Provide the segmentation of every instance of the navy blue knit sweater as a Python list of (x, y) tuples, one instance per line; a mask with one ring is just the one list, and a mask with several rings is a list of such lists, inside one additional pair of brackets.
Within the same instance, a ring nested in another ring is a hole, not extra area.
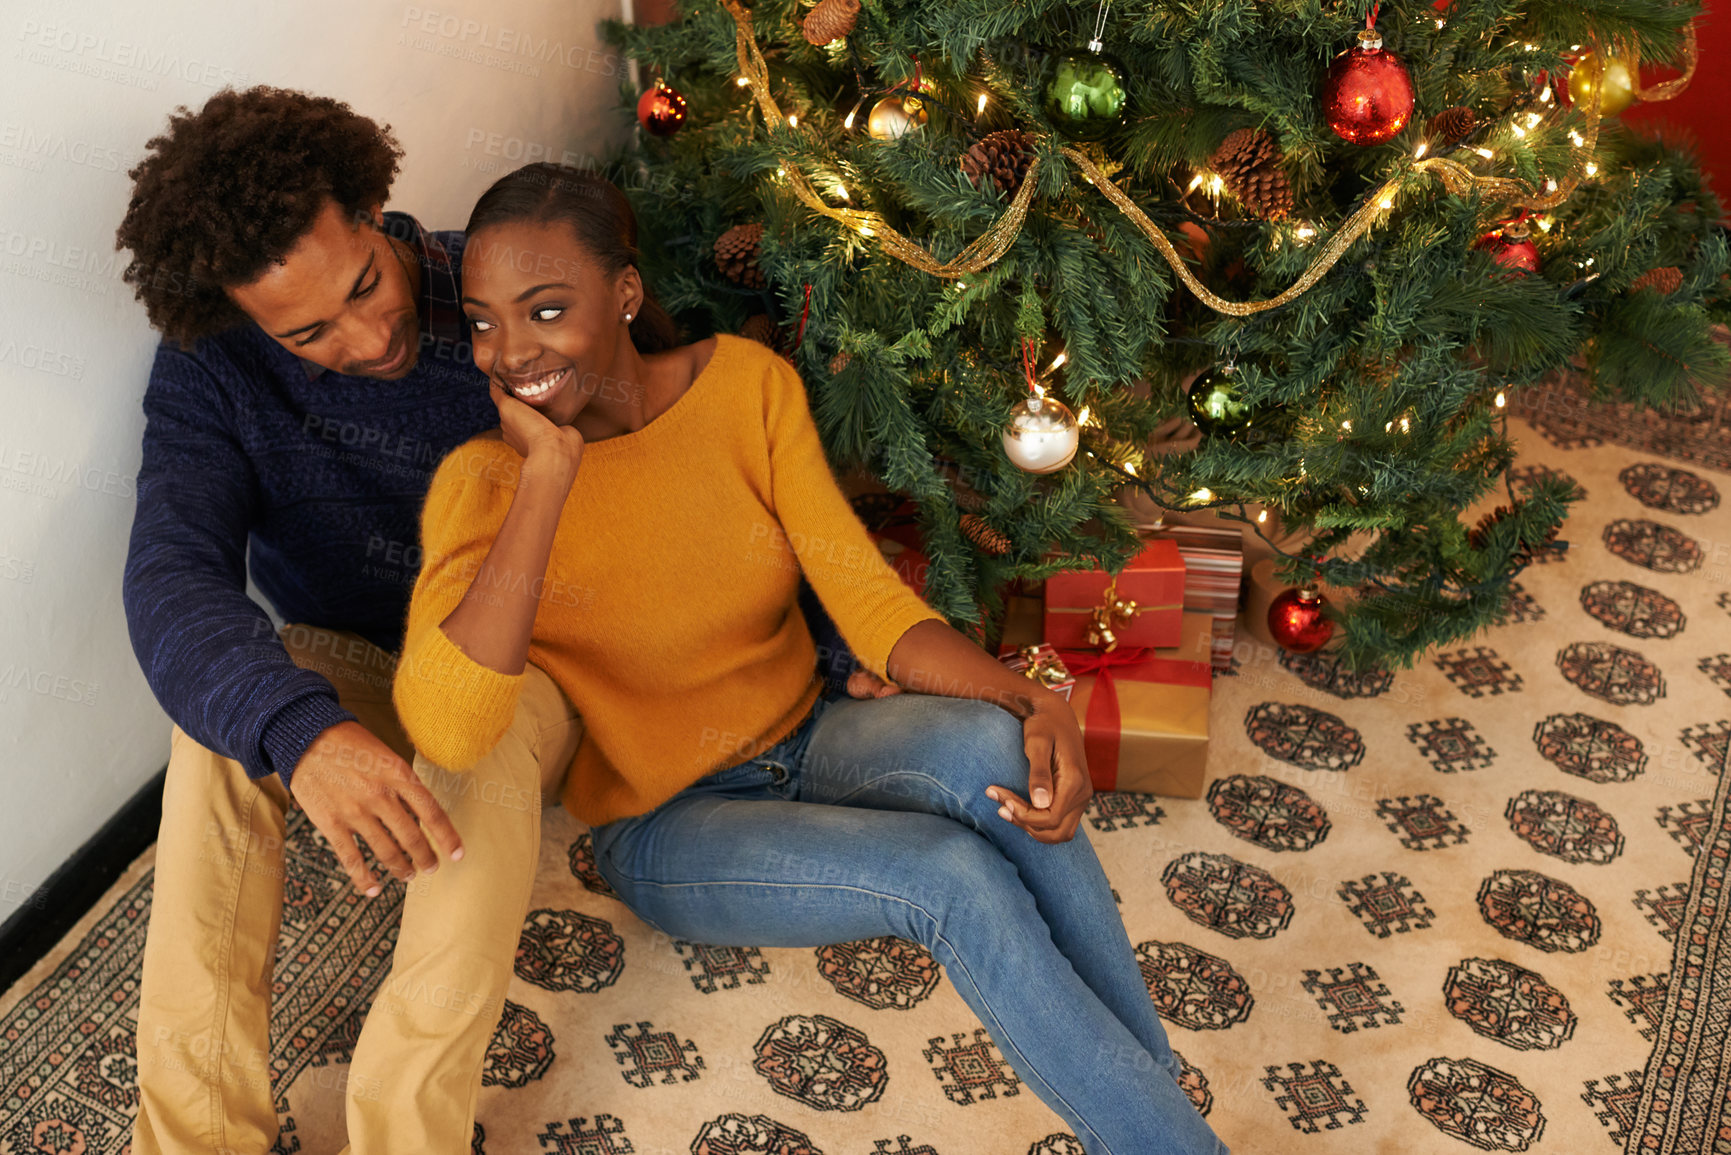
[[(257, 586), (285, 621), (356, 632), (390, 653), (397, 651), (419, 562), (418, 517), (436, 465), (450, 449), (498, 422), (481, 373), (473, 366), (459, 302), (462, 233), (427, 233), (407, 214), (386, 213), (386, 231), (421, 257), (421, 350), (416, 368), (396, 382), (354, 377), (308, 365), (251, 323), (202, 341), (190, 353), (164, 341), (157, 351), (143, 405), (147, 419), (135, 517), (124, 577), (124, 602), (132, 644), (150, 686), (166, 712), (195, 742), (240, 762), (252, 779), (278, 773), (286, 785), (305, 750), (325, 728), (352, 718), (325, 677), (292, 663), (267, 615), (246, 593), (247, 565)], [(802, 600), (833, 690), (854, 663), (821, 606), (802, 584)]]
[(305, 749), (327, 727), (352, 718), (325, 677), (292, 663), (265, 612), (245, 594), (249, 550), (252, 579), (285, 621), (354, 631), (388, 651), (396, 651), (418, 565), (418, 517), (433, 471), (447, 451), (498, 422), (481, 373), (472, 364), (459, 305), (461, 233), (427, 233), (407, 214), (388, 213), (385, 230), (421, 256), (421, 348), (417, 366), (401, 380), (383, 381), (319, 369), (298, 358), (252, 323), (202, 341), (189, 353), (167, 342), (158, 347), (143, 405), (147, 417), (135, 515), (124, 579), (124, 602), (135, 654), (162, 707), (196, 742), (240, 762), (252, 778), (279, 772), (286, 784)]

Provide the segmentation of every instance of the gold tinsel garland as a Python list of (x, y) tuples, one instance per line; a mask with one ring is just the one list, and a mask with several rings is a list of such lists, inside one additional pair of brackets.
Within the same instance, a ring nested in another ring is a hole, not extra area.
[[(1435, 175), (1452, 194), (1463, 195), (1474, 189), (1513, 208), (1550, 209), (1563, 203), (1585, 175), (1585, 159), (1573, 161), (1565, 180), (1548, 182), (1543, 191), (1520, 179), (1476, 175), (1462, 163), (1442, 157), (1415, 160), (1410, 171), (1391, 178), (1336, 230), (1298, 280), (1280, 295), (1259, 301), (1235, 302), (1221, 298), (1198, 280), (1159, 227), (1082, 150), (1066, 145), (1061, 153), (1077, 165), (1087, 179), (1146, 235), (1184, 284), (1202, 302), (1223, 315), (1244, 316), (1285, 305), (1319, 282), (1391, 204), (1409, 174)], [(793, 192), (809, 208), (879, 242), (887, 254), (933, 276), (955, 279), (984, 270), (1003, 256), (1018, 235), (1028, 211), (1041, 163), (1035, 157), (1009, 207), (985, 232), (949, 261), (940, 261), (927, 249), (893, 229), (879, 213), (829, 205), (795, 164), (782, 165)], [(735, 20), (738, 67), (770, 126), (788, 123), (770, 91), (768, 69), (753, 33), (750, 12), (736, 0), (719, 0)], [(1685, 74), (1641, 93), (1642, 100), (1670, 99), (1686, 86), (1695, 70), (1696, 42), (1692, 23), (1685, 35)], [(1578, 157), (1591, 157), (1598, 138), (1600, 89), (1595, 84), (1590, 104), (1583, 109), (1590, 128), (1584, 144), (1575, 150)]]
[[(811, 209), (859, 232), (862, 236), (878, 238), (886, 253), (931, 275), (951, 279), (980, 272), (1002, 258), (1018, 234), (1032, 199), (1040, 163), (1036, 156), (1009, 207), (994, 225), (951, 260), (940, 263), (928, 250), (894, 230), (881, 215), (871, 211), (836, 207), (827, 203), (795, 164), (782, 165), (794, 194)], [(737, 56), (740, 73), (747, 81), (769, 125), (786, 125), (786, 119), (770, 91), (767, 67), (752, 32), (750, 13), (735, 0), (720, 0), (737, 23)]]
[(1698, 61), (1698, 45), (1695, 24), (1692, 19), (1684, 31), (1683, 61), (1681, 75), (1650, 87), (1642, 87), (1640, 79), (1641, 60), (1638, 50), (1631, 46), (1625, 55), (1629, 68), (1632, 81), (1632, 94), (1636, 101), (1652, 103), (1672, 99), (1686, 89), (1694, 76)]

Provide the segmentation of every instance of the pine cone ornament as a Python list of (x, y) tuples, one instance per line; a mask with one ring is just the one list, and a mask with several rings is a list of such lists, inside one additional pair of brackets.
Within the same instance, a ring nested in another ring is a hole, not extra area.
[(763, 223), (755, 223), (732, 226), (719, 237), (714, 246), (715, 259), (718, 267), (730, 280), (747, 288), (762, 289), (767, 283), (758, 264), (759, 249), (764, 228)]
[(822, 0), (805, 17), (802, 27), (805, 38), (813, 45), (821, 46), (849, 35), (855, 27), (860, 7), (859, 0)]
[(767, 314), (757, 314), (748, 318), (741, 328), (740, 336), (755, 341), (772, 349), (779, 349), (781, 335), (781, 331)]
[[(1474, 528), (1468, 532), (1468, 544), (1475, 549), (1482, 549), (1493, 526), (1514, 514), (1514, 507), (1505, 504), (1497, 506), (1495, 510), (1481, 518)], [(1537, 547), (1525, 544), (1520, 545), (1511, 556), (1518, 565), (1527, 566), (1535, 563), (1541, 550), (1548, 546), (1557, 536), (1561, 526), (1553, 525), (1542, 543)]]
[(1662, 296), (1668, 296), (1682, 286), (1683, 277), (1679, 268), (1670, 266), (1652, 269), (1638, 277), (1631, 283), (1629, 291), (1632, 293), (1651, 288)]
[(960, 518), (960, 527), (965, 535), (984, 552), (994, 555), (1003, 555), (1010, 551), (1012, 544), (1007, 537), (992, 527), (979, 514), (967, 513)]
[(1430, 119), (1427, 123), (1427, 131), (1430, 135), (1442, 138), (1451, 143), (1463, 139), (1474, 131), (1477, 126), (1476, 114), (1470, 107), (1457, 106), (1446, 109)]
[(829, 362), (829, 370), (832, 376), (839, 374), (848, 367), (852, 360), (851, 354), (845, 351), (840, 351)]
[(1227, 187), (1250, 212), (1266, 219), (1278, 219), (1287, 215), (1293, 207), (1293, 194), (1282, 164), (1283, 157), (1272, 136), (1263, 130), (1244, 128), (1228, 134), (1211, 158), (1210, 166), (1220, 175)]
[(1034, 137), (1028, 132), (1017, 129), (1006, 129), (989, 133), (973, 144), (961, 158), (960, 165), (963, 173), (978, 188), (984, 176), (990, 176), (1003, 193), (1012, 194), (1018, 190), (1032, 162), (1034, 154)]

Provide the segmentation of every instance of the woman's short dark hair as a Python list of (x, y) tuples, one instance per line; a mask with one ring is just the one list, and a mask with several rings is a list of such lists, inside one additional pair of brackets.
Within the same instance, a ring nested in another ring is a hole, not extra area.
[(223, 288), (251, 283), (286, 255), (311, 227), (327, 200), (334, 200), (352, 219), (387, 201), (403, 152), (389, 130), (334, 99), (259, 85), (242, 91), (223, 88), (195, 114), (182, 105), (170, 118), (167, 132), (148, 141), (145, 156), (130, 172), (134, 192), (116, 236), (116, 248), (131, 250), (132, 258), (122, 276), (146, 307), (150, 323), (169, 339), (188, 347), (197, 339), (247, 322), (247, 317), (227, 296)]
[[(604, 275), (611, 276), (628, 267), (638, 267), (637, 226), (634, 212), (627, 198), (613, 183), (597, 173), (568, 165), (545, 162), (528, 164), (498, 179), (477, 201), (465, 230), (472, 237), (483, 228), (504, 223), (569, 224), (581, 248), (599, 264)], [(679, 344), (678, 327), (645, 286), (643, 302), (628, 328), (637, 351), (651, 354)]]

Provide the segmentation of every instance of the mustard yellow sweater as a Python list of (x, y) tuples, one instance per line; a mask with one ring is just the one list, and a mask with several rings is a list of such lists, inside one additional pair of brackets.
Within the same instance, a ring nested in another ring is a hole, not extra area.
[[(648, 811), (708, 772), (745, 762), (781, 740), (805, 718), (821, 690), (814, 644), (796, 599), (801, 569), (862, 664), (882, 677), (894, 643), (919, 620), (944, 620), (895, 576), (843, 496), (826, 461), (800, 377), (786, 361), (755, 342), (723, 334), (709, 363), (675, 404), (640, 430), (588, 444), (558, 526), (532, 634), (528, 661), (548, 673), (582, 715), (586, 729), (563, 793), (566, 808), (592, 826)], [(521, 459), (502, 440), (480, 436), (454, 450), (437, 469), (422, 515), (423, 567), (413, 593), (393, 697), (407, 733), (423, 755), (449, 769), (468, 769), (498, 743), (511, 723), (524, 675), (507, 676), (471, 661), (438, 627), (468, 589), (508, 513)]]

